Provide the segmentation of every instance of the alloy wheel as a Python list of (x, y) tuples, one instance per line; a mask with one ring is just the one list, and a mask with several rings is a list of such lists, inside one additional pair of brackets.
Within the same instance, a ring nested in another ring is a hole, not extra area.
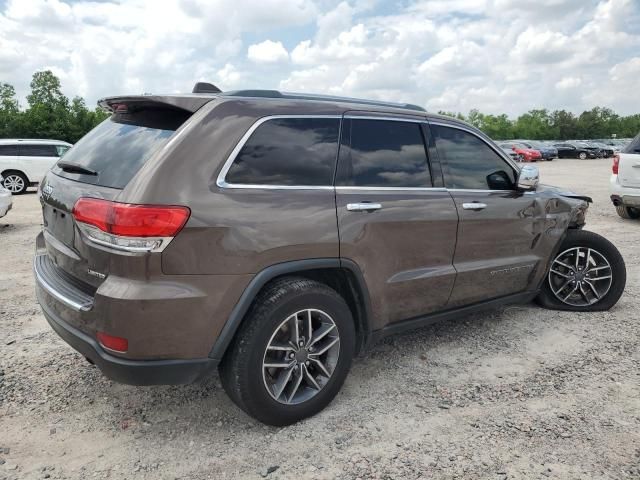
[(13, 174), (8, 174), (5, 178), (3, 183), (5, 188), (14, 194), (19, 193), (24, 190), (25, 186), (24, 180), (21, 176)]
[(593, 305), (605, 297), (612, 285), (613, 275), (611, 265), (604, 255), (592, 248), (584, 247), (573, 247), (559, 254), (554, 260), (548, 275), (549, 284), (553, 293), (558, 300), (565, 304), (578, 307)]
[(316, 395), (324, 388), (331, 378), (338, 361), (340, 346), (340, 339), (338, 329), (333, 319), (326, 313), (317, 309), (305, 309), (290, 315), (276, 328), (269, 341), (264, 355), (262, 368), (265, 387), (272, 398), (280, 403), (291, 405), (303, 403)]

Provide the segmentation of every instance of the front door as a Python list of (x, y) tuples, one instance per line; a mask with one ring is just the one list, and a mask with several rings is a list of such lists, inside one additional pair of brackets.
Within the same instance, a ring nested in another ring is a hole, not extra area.
[[(458, 219), (456, 208), (450, 195), (443, 187), (439, 170), (432, 175), (424, 143), (426, 132), (423, 119), (405, 120), (370, 117), (346, 116), (344, 120), (336, 181), (336, 196), (341, 258), (352, 260), (360, 267), (369, 289), (372, 306), (374, 329), (379, 329), (391, 323), (420, 316), (444, 308), (451, 292), (455, 278), (455, 271), (452, 264)], [(434, 186), (433, 177), (439, 183)]]
[(452, 125), (431, 123), (430, 127), (434, 137), (439, 158), (442, 163), (445, 185), (453, 198), (460, 218), (453, 264), (457, 272), (454, 288), (447, 306), (453, 308), (528, 290), (531, 286), (536, 271), (548, 254), (549, 243), (543, 240), (543, 212), (536, 199), (536, 193), (525, 194), (516, 190), (517, 173), (514, 166), (494, 150), (492, 146), (479, 135)]

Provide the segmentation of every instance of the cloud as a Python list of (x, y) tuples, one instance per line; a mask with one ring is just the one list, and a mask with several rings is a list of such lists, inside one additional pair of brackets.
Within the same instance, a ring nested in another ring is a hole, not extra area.
[(285, 61), (289, 59), (289, 54), (281, 42), (274, 42), (270, 40), (265, 40), (263, 42), (249, 46), (247, 56), (249, 60), (259, 63), (276, 63)]
[(564, 108), (579, 112), (596, 104), (612, 107), (624, 114), (640, 112), (640, 99), (631, 94), (637, 87), (640, 40), (640, 3), (636, 0), (405, 0), (398, 2), (370, 0), (163, 0), (161, 8), (156, 0), (12, 0), (0, 5), (0, 80), (14, 84), (23, 104), (33, 72), (49, 67), (60, 76), (65, 94), (85, 96), (89, 105), (102, 96), (119, 94), (189, 92), (195, 80), (211, 81), (224, 89), (261, 88), (323, 93), (417, 103), (431, 110), (466, 111), (475, 108), (492, 113), (519, 114), (531, 108)]

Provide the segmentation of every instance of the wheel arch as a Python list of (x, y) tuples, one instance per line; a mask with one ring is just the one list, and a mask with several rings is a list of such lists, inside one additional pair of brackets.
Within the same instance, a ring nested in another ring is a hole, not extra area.
[(265, 268), (256, 275), (245, 289), (233, 309), (212, 348), (208, 356), (217, 361), (221, 361), (255, 299), (262, 290), (275, 280), (287, 276), (298, 276), (308, 278), (325, 284), (337, 291), (346, 301), (352, 313), (355, 322), (357, 341), (356, 352), (360, 351), (367, 346), (371, 338), (370, 311), (370, 300), (368, 290), (362, 273), (356, 263), (350, 260), (335, 258), (320, 258), (316, 259), (299, 260), (281, 263)]

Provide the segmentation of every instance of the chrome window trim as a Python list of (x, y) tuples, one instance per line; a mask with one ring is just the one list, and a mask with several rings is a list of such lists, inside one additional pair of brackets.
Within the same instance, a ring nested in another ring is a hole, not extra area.
[[(246, 143), (256, 130), (263, 124), (271, 120), (286, 119), (308, 119), (313, 118), (342, 120), (342, 115), (295, 115), (274, 115), (258, 118), (241, 138), (234, 148), (225, 162), (216, 180), (216, 185), (221, 188), (228, 189), (258, 189), (281, 190), (333, 190), (334, 186), (324, 185), (320, 186), (286, 185), (239, 184), (227, 183), (226, 176), (236, 158)], [(340, 140), (338, 139), (338, 147)]]
[(496, 153), (501, 158), (509, 165), (513, 168), (516, 174), (520, 171), (520, 170), (514, 162), (502, 152), (495, 148), (487, 141), (472, 130), (461, 125), (447, 123), (435, 121), (428, 121), (429, 125), (433, 125), (452, 128), (464, 131), (473, 135), (484, 143)]

